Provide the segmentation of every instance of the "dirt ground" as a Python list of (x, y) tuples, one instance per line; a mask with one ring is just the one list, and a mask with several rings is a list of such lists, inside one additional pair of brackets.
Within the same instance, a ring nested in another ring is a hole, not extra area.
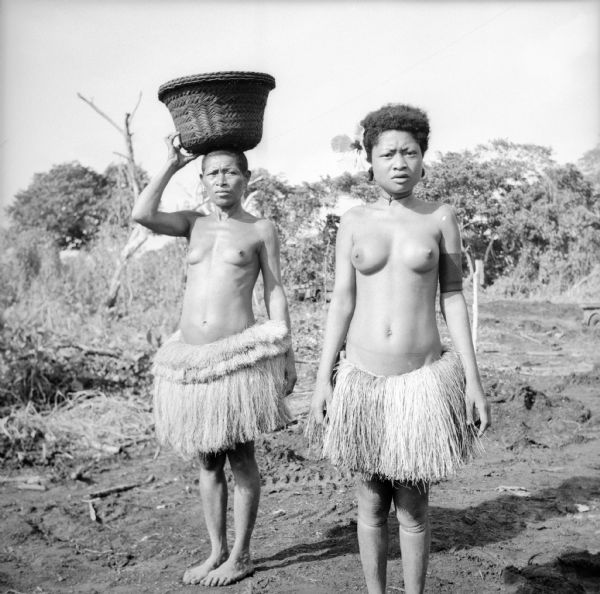
[[(183, 586), (181, 579), (185, 568), (202, 560), (209, 550), (198, 493), (197, 465), (163, 451), (155, 458), (156, 445), (150, 440), (112, 456), (107, 454), (91, 459), (63, 460), (61, 467), (4, 468), (0, 489), (0, 591), (19, 593), (177, 593), (219, 590), (237, 594), (265, 593), (322, 594), (365, 591), (356, 538), (356, 507), (354, 481), (308, 451), (302, 431), (318, 354), (310, 344), (299, 349), (299, 383), (290, 403), (300, 421), (256, 443), (264, 487), (253, 544), (256, 572), (252, 577), (223, 589)], [(426, 593), (548, 592), (555, 593), (600, 592), (600, 331), (582, 326), (582, 312), (576, 305), (499, 301), (481, 305), (478, 358), (492, 406), (494, 424), (486, 440), (486, 453), (451, 479), (431, 486), (432, 545)], [(388, 593), (404, 592), (395, 517), (390, 516), (391, 538), (388, 568)], [(129, 489), (93, 498), (99, 491), (121, 485)]]

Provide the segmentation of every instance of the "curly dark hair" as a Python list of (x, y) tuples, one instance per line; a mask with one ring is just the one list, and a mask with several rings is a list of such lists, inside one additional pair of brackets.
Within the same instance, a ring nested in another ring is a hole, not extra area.
[(382, 133), (389, 130), (396, 130), (408, 132), (415, 138), (421, 149), (423, 156), (427, 150), (430, 130), (429, 121), (426, 112), (418, 108), (405, 104), (388, 104), (375, 111), (369, 113), (359, 124), (364, 128), (363, 144), (367, 154), (367, 160), (371, 162), (373, 148)]
[(249, 172), (249, 168), (247, 158), (244, 152), (233, 149), (224, 148), (222, 149), (216, 149), (212, 150), (203, 157), (202, 162), (201, 168), (203, 173), (205, 170), (205, 162), (209, 156), (224, 155), (222, 154), (233, 156), (236, 160), (239, 168), (241, 172), (245, 175)]

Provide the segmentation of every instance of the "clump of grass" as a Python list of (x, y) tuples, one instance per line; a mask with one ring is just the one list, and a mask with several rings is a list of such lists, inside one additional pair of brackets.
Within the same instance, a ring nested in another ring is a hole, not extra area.
[(7, 325), (0, 332), (0, 411), (7, 406), (32, 403), (40, 410), (47, 410), (69, 400), (73, 394), (84, 389), (102, 389), (106, 391), (117, 392), (127, 388), (133, 388), (140, 392), (147, 391), (150, 382), (149, 373), (152, 346), (147, 343), (144, 349), (133, 353), (104, 347), (96, 349), (78, 342), (78, 337), (55, 333), (38, 326), (27, 328), (19, 325), (15, 327)]
[(152, 436), (153, 420), (149, 400), (135, 395), (107, 394), (100, 391), (81, 391), (72, 396), (71, 400), (66, 401), (50, 410), (41, 411), (31, 401), (25, 406), (13, 406), (0, 420), (0, 445), (5, 458), (12, 453), (24, 459), (26, 454), (41, 447), (50, 450), (58, 446), (65, 450), (81, 455), (102, 452), (115, 453), (125, 446), (141, 442)]

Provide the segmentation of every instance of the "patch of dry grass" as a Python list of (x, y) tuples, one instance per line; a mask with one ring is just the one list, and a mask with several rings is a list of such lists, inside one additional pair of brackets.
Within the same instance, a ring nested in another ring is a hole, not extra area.
[(82, 391), (75, 394), (72, 399), (46, 412), (39, 412), (33, 403), (29, 402), (26, 406), (14, 406), (0, 421), (0, 433), (12, 443), (25, 443), (42, 438), (49, 447), (55, 444), (69, 444), (69, 449), (76, 450), (79, 454), (91, 449), (115, 453), (125, 446), (145, 440), (152, 435), (153, 425), (151, 406), (148, 400), (131, 395), (108, 395), (99, 391)]

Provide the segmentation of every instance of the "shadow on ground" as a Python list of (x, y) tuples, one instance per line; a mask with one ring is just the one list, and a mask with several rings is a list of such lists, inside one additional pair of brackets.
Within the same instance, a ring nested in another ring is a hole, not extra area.
[[(600, 478), (577, 476), (565, 481), (557, 487), (540, 490), (529, 497), (523, 497), (507, 494), (466, 509), (445, 508), (432, 506), (430, 512), (432, 531), (432, 553), (482, 546), (497, 542), (510, 540), (524, 530), (528, 523), (544, 521), (551, 518), (577, 512), (576, 504), (600, 497)], [(324, 538), (316, 542), (304, 542), (282, 550), (271, 556), (256, 559), (257, 571), (287, 567), (294, 564), (325, 560), (344, 555), (358, 553), (355, 520), (346, 519), (344, 523), (335, 525), (324, 532)], [(398, 557), (400, 553), (396, 519), (390, 516), (390, 558)]]

